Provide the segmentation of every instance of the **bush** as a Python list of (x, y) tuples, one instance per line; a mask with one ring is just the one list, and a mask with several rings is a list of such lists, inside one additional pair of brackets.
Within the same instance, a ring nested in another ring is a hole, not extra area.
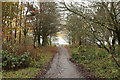
[(15, 69), (19, 67), (26, 67), (30, 66), (31, 60), (31, 58), (29, 58), (29, 52), (26, 52), (18, 56), (12, 55), (14, 54), (7, 52), (9, 51), (3, 50), (1, 51), (2, 55), (2, 65), (3, 69), (10, 69), (8, 70), (13, 69)]

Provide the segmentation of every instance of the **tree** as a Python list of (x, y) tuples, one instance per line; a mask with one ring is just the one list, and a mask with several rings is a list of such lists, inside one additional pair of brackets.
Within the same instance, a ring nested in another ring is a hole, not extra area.
[[(120, 67), (119, 63), (117, 61), (114, 56), (115, 52), (115, 45), (117, 40), (119, 44), (119, 31), (120, 33), (119, 28), (119, 23), (117, 18), (118, 12), (118, 6), (119, 2), (113, 3), (115, 2), (102, 2), (100, 3), (90, 3), (90, 5), (85, 6), (80, 4), (75, 3), (68, 6), (64, 3), (63, 3), (65, 8), (69, 11), (81, 17), (82, 17), (83, 21), (84, 19), (88, 28), (87, 30), (93, 34), (90, 36), (93, 36), (95, 40), (94, 41), (98, 46), (103, 48), (109, 52), (112, 56), (112, 57), (116, 63), (118, 67)], [(106, 47), (105, 41), (106, 42), (109, 47)], [(77, 4), (78, 5), (74, 5), (76, 4)], [(88, 33), (87, 35), (89, 35)]]
[(56, 8), (56, 3), (52, 2), (51, 3), (47, 2), (42, 2), (44, 3), (40, 2), (39, 5), (40, 10), (38, 11), (40, 11), (36, 16), (36, 28), (34, 28), (34, 33), (37, 37), (38, 41), (38, 45), (40, 45), (40, 40), (42, 37), (42, 46), (44, 46), (48, 45), (48, 38), (51, 38), (49, 37), (53, 35), (56, 34), (57, 31), (58, 33), (58, 27), (59, 23), (58, 16), (59, 15)]
[[(12, 42), (13, 35), (13, 31), (17, 32), (16, 31), (16, 28), (12, 28), (14, 27), (12, 25), (14, 24), (12, 24), (15, 18), (17, 21), (18, 11), (18, 3), (16, 2), (17, 3), (11, 2), (3, 2), (2, 5), (2, 7), (5, 7), (3, 8), (2, 9), (2, 15), (3, 13), (2, 17), (2, 21), (3, 25), (2, 23), (3, 29), (4, 38), (5, 36), (7, 38), (7, 42), (10, 41)], [(15, 34), (15, 39), (16, 37), (16, 32)], [(14, 26), (16, 26), (15, 24)]]
[(69, 14), (71, 15), (68, 15), (67, 23), (66, 26), (67, 24), (66, 28), (69, 32), (69, 37), (70, 35), (72, 42), (71, 40), (72, 44), (76, 44), (81, 45), (82, 44), (82, 40), (86, 39), (85, 38), (84, 36), (85, 36), (84, 32), (85, 30), (84, 23), (85, 22), (80, 19), (82, 18), (74, 14)]

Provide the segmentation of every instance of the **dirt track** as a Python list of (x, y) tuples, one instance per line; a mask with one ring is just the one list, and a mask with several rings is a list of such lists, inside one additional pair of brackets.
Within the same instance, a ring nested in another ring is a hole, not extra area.
[(58, 52), (54, 58), (52, 63), (51, 66), (51, 67), (48, 71), (44, 76), (44, 78), (84, 78), (82, 74), (83, 73), (78, 72), (77, 68), (76, 67), (73, 63), (69, 61), (69, 56), (66, 48), (62, 47), (60, 47), (58, 51)]

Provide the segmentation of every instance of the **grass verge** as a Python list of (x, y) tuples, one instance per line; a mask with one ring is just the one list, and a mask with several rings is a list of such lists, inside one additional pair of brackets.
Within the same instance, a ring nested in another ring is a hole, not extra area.
[[(110, 54), (105, 51), (104, 49), (93, 46), (86, 46), (88, 47), (84, 46), (80, 46), (78, 47), (71, 47), (71, 59), (72, 61), (77, 63), (83, 65), (85, 70), (89, 71), (90, 73), (95, 75), (96, 76), (100, 78), (114, 78), (119, 79), (120, 77), (119, 73), (120, 75), (119, 69), (113, 60)], [(118, 54), (115, 54), (115, 57), (120, 64), (120, 56), (119, 54), (120, 52), (117, 51)]]

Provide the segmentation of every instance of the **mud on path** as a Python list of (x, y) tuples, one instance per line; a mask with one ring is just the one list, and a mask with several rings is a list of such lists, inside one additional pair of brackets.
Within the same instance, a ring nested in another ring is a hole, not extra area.
[(69, 55), (66, 48), (62, 47), (59, 47), (59, 48), (58, 52), (54, 58), (52, 63), (51, 66), (51, 67), (48, 71), (44, 76), (44, 78), (83, 78), (85, 77), (81, 74), (83, 73), (78, 72), (77, 68), (76, 67), (73, 63), (69, 61)]

